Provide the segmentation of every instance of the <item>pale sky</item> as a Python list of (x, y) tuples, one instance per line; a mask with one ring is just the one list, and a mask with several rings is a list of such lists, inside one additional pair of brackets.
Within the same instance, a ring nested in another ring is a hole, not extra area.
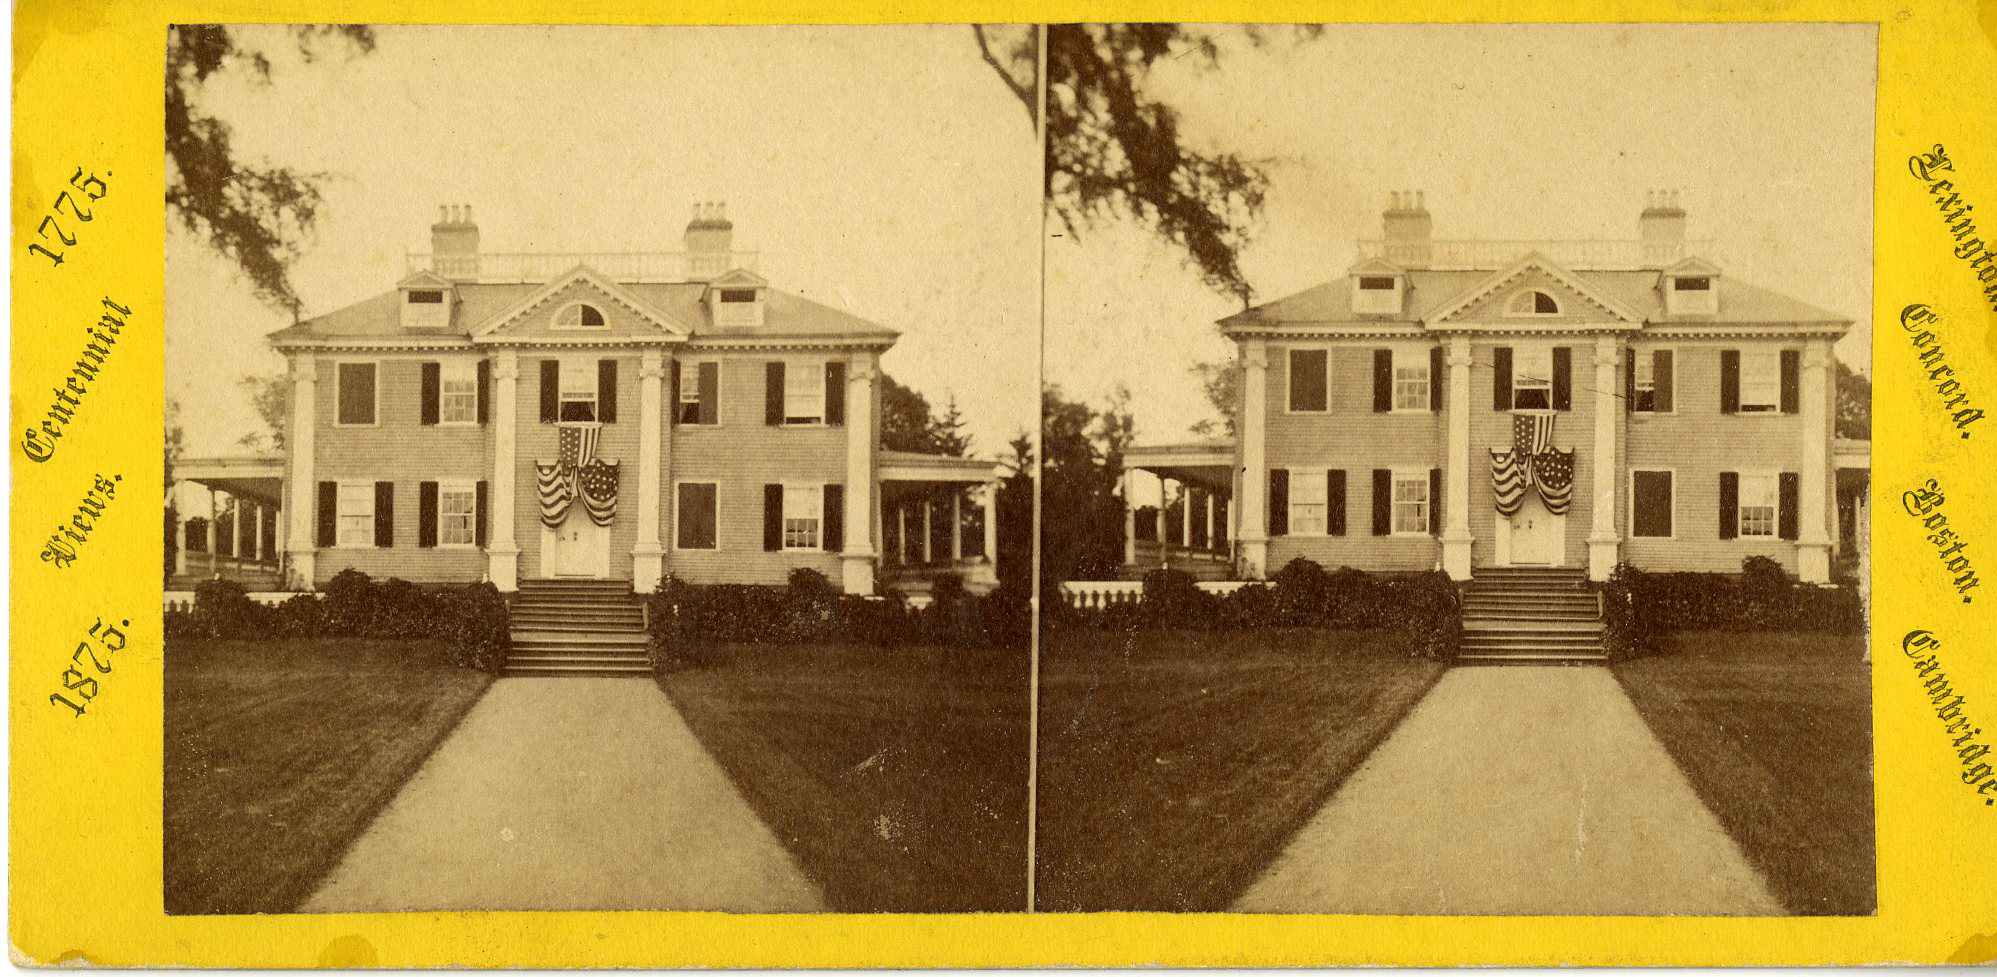
[[(1424, 189), (1437, 238), (1632, 239), (1647, 190), (1677, 188), (1693, 239), (1713, 238), (1721, 271), (1855, 319), (1837, 354), (1869, 373), (1875, 28), (1862, 25), (1592, 25), (1330, 26), (1317, 40), (1296, 40), (1278, 27), (1259, 50), (1223, 26), (1221, 65), (1212, 71), (1190, 56), (1156, 71), (1153, 92), (1182, 112), (1183, 131), (1198, 145), (1270, 160), (1270, 190), (1261, 232), (1242, 260), (1259, 302), (1278, 298), (1342, 276), (1356, 259), (1355, 240), (1381, 236), (1380, 215), (1392, 190)], [(1049, 241), (1046, 379), (1097, 405), (1120, 383), (1130, 387), (1140, 440), (1177, 440), (1210, 411), (1190, 371), (1194, 363), (1234, 356), (1212, 323), (1240, 306), (1204, 288), (1175, 251), (1127, 225)]]
[[(903, 331), (883, 368), (941, 408), (954, 391), (981, 454), (996, 457), (1009, 438), (1036, 425), (1040, 252), (1040, 154), (1024, 108), (980, 59), (968, 26), (869, 28), (386, 27), (373, 54), (301, 64), (282, 32), (248, 27), (241, 37), (273, 54), (273, 83), (259, 88), (236, 75), (211, 79), (205, 104), (232, 127), (241, 156), (329, 174), (317, 243), (294, 269), (310, 317), (388, 290), (404, 275), (403, 253), (426, 250), (440, 204), (471, 204), (486, 251), (678, 251), (693, 201), (726, 200), (738, 248), (761, 251), (758, 269), (773, 285)], [(232, 453), (240, 436), (261, 427), (236, 379), (284, 368), (263, 338), (290, 320), (258, 304), (230, 265), (170, 226), (167, 251), (167, 375), (193, 454)]]

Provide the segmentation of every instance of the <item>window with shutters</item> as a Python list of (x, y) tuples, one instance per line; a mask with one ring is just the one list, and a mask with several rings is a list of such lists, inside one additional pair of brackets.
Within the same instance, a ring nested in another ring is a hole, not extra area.
[(439, 424), (475, 424), (477, 420), (477, 361), (445, 361), (440, 367)]
[(1669, 470), (1633, 470), (1631, 474), (1631, 533), (1632, 537), (1669, 538), (1674, 535), (1674, 473)]
[(685, 550), (718, 550), (718, 485), (710, 482), (682, 482), (677, 484), (675, 518), (675, 548)]
[(1289, 349), (1287, 361), (1288, 410), (1292, 412), (1325, 412), (1328, 408), (1328, 363), (1329, 351), (1324, 349), (1293, 349)]
[(1780, 350), (1764, 349), (1744, 350), (1740, 358), (1740, 413), (1775, 412), (1780, 409)]
[(592, 329), (608, 327), (606, 318), (598, 307), (586, 303), (576, 302), (568, 305), (557, 311), (553, 321), (553, 327), (559, 329)]
[[(699, 362), (682, 360), (679, 367), (678, 422), (683, 425), (702, 424), (701, 376), (703, 371), (713, 371), (718, 379), (718, 364), (713, 362)], [(715, 417), (718, 424), (718, 409)]]
[(337, 408), (335, 422), (337, 426), (373, 426), (377, 419), (377, 364), (373, 362), (341, 362), (336, 367), (336, 388)]
[(442, 547), (461, 546), (466, 548), (476, 544), (476, 484), (470, 481), (439, 482), (437, 519), (438, 545)]
[(1551, 316), (1560, 314), (1560, 308), (1556, 299), (1550, 294), (1544, 291), (1529, 289), (1514, 294), (1507, 305), (1506, 314), (1514, 316)]
[(826, 404), (825, 367), (824, 362), (791, 362), (786, 364), (784, 380), (784, 401), (785, 423), (791, 425), (823, 423)]
[(1394, 471), (1391, 483), (1391, 527), (1393, 535), (1429, 535), (1429, 498), (1430, 476), (1427, 470)]
[(1312, 470), (1292, 470), (1289, 475), (1288, 527), (1291, 535), (1324, 535), (1328, 534), (1327, 473), (1324, 469)]
[(343, 547), (373, 547), (375, 543), (375, 486), (373, 482), (340, 482), (337, 487), (336, 503), (337, 526), (336, 545)]
[(598, 361), (594, 359), (564, 358), (559, 361), (559, 405), (558, 420), (589, 422), (597, 420), (597, 406), (599, 375)]
[(1742, 537), (1773, 537), (1777, 535), (1778, 525), (1779, 479), (1775, 473), (1741, 473), (1738, 482), (1738, 535)]
[(1427, 350), (1397, 349), (1392, 350), (1394, 411), (1416, 411), (1427, 413), (1431, 411), (1430, 384), (1430, 358)]
[(1513, 394), (1512, 406), (1516, 410), (1546, 410), (1552, 407), (1553, 350), (1551, 346), (1519, 346), (1514, 351), (1512, 384)]
[(823, 499), (823, 486), (815, 485), (785, 485), (783, 492), (783, 549), (788, 550), (816, 550), (821, 548), (821, 539)]

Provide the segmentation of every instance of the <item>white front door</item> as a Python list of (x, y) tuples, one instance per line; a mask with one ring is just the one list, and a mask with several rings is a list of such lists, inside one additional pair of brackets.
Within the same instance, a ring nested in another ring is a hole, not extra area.
[(1550, 513), (1537, 493), (1529, 490), (1519, 509), (1509, 520), (1509, 564), (1525, 566), (1552, 566), (1561, 563), (1564, 538), (1564, 516), (1556, 516)]
[(603, 578), (608, 576), (609, 528), (597, 525), (582, 512), (577, 504), (562, 525), (546, 533), (545, 538), (550, 548), (546, 561), (551, 576)]

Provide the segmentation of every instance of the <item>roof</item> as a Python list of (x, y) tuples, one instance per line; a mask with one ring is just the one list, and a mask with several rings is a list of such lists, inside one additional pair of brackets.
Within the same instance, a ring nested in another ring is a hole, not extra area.
[[(1493, 277), (1489, 270), (1408, 270), (1407, 312), (1400, 314), (1364, 314), (1351, 312), (1351, 277), (1343, 277), (1249, 309), (1220, 320), (1223, 329), (1329, 323), (1414, 323), (1427, 321), (1465, 293)], [(1691, 323), (1792, 325), (1846, 325), (1852, 319), (1731, 277), (1716, 277), (1720, 315), (1669, 315), (1664, 312), (1660, 271), (1638, 271), (1570, 271), (1570, 276), (1605, 296), (1612, 297), (1652, 323)]]
[[(619, 287), (683, 322), (698, 323), (692, 338), (825, 338), (891, 342), (900, 334), (895, 330), (796, 295), (774, 289), (767, 289), (764, 324), (758, 326), (712, 327), (702, 302), (709, 284), (702, 282), (619, 283)], [(278, 345), (333, 339), (382, 339), (406, 337), (437, 338), (436, 332), (403, 329), (400, 317), (401, 291), (396, 288), (271, 333), (270, 341)], [(471, 330), (545, 287), (542, 283), (458, 283), (452, 328), (444, 335), (469, 341)]]

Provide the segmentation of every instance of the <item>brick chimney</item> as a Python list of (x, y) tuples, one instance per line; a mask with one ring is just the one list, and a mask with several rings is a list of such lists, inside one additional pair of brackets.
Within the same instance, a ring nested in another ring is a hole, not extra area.
[(1396, 191), (1391, 194), (1388, 207), (1383, 215), (1383, 224), (1387, 259), (1404, 267), (1415, 268), (1425, 267), (1430, 263), (1432, 255), (1432, 219), (1426, 208), (1422, 190), (1410, 191)]
[(1686, 213), (1678, 204), (1678, 190), (1654, 190), (1647, 194), (1646, 205), (1639, 218), (1639, 239), (1646, 242), (1682, 242), (1685, 238)]
[(437, 274), (450, 278), (476, 278), (478, 274), (480, 237), (468, 204), (441, 206), (439, 221), (432, 225), (432, 248), (431, 269)]
[(684, 232), (685, 250), (690, 253), (701, 254), (727, 253), (732, 249), (732, 223), (726, 218), (724, 202), (695, 203), (692, 217)]

